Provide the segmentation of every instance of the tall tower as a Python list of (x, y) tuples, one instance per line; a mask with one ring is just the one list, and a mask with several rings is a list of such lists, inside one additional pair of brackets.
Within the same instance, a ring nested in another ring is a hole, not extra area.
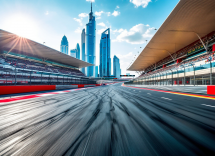
[(61, 41), (60, 51), (63, 53), (67, 54), (68, 56), (68, 51), (69, 47), (68, 44), (69, 44), (66, 36), (64, 35)]
[(77, 56), (77, 49), (71, 49), (70, 52), (70, 56), (74, 57), (75, 59)]
[[(85, 37), (86, 33), (85, 35), (85, 29), (82, 30), (81, 39), (81, 45), (82, 57), (82, 61), (85, 61), (86, 60), (85, 51)], [(86, 74), (85, 73), (85, 68), (83, 68), (81, 69), (82, 73)]]
[(121, 73), (120, 64), (119, 58), (114, 55), (113, 62), (113, 74), (115, 77), (120, 78)]
[(80, 48), (79, 43), (77, 43), (76, 50), (76, 58), (79, 59), (80, 59)]
[[(89, 22), (90, 23), (86, 24), (86, 60), (87, 62), (95, 65), (96, 63), (96, 25), (95, 16), (93, 16), (92, 7), (92, 2), (91, 5), (91, 12), (89, 14)], [(89, 66), (91, 67), (87, 67), (86, 71), (86, 75), (89, 77), (93, 77), (95, 74), (94, 66)]]
[(100, 68), (99, 66), (100, 73), (99, 71), (100, 77), (108, 76), (111, 76), (111, 63), (110, 46), (111, 46), (110, 43), (110, 30), (108, 27), (108, 29), (104, 31), (101, 35), (100, 46)]

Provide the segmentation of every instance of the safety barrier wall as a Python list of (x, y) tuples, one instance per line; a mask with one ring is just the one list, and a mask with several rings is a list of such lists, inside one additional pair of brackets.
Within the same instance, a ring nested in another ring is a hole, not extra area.
[(82, 84), (77, 84), (73, 85), (30, 85), (26, 86), (28, 85), (12, 86), (0, 86), (0, 95), (14, 94), (21, 93), (33, 92), (44, 91), (52, 90), (69, 89), (80, 88), (89, 87), (93, 87), (100, 86), (100, 84), (91, 85), (89, 84), (84, 85)]
[(20, 93), (35, 92), (40, 91), (55, 90), (56, 88), (56, 86), (54, 85), (33, 85), (31, 86), (0, 86), (0, 95), (13, 94)]
[(207, 86), (207, 94), (214, 95), (215, 95), (215, 86), (213, 85), (211, 86)]

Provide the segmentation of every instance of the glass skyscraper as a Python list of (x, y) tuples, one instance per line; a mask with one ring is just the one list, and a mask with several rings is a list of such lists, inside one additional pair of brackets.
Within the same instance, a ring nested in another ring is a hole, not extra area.
[(111, 63), (110, 46), (111, 46), (110, 43), (110, 30), (108, 27), (108, 29), (104, 31), (101, 35), (100, 46), (100, 62), (99, 71), (100, 77), (109, 76), (111, 76)]
[(68, 51), (69, 47), (68, 44), (69, 44), (66, 36), (64, 35), (61, 41), (60, 51), (63, 53), (68, 55)]
[(98, 77), (98, 66), (94, 66), (95, 68), (95, 73), (94, 77)]
[[(82, 57), (82, 61), (85, 61), (86, 60), (85, 56), (86, 58), (85, 53), (85, 29), (82, 30), (81, 39), (81, 45)], [(86, 74), (85, 73), (85, 68), (83, 68), (81, 69), (82, 73)]]
[(76, 50), (76, 58), (79, 59), (80, 59), (80, 48), (79, 43), (77, 43)]
[(71, 51), (70, 49), (70, 56), (75, 57), (73, 58), (77, 58), (77, 50), (76, 49), (72, 49)]
[(120, 78), (121, 73), (120, 64), (119, 58), (114, 55), (113, 62), (113, 74), (116, 78)]
[[(95, 16), (93, 16), (92, 7), (92, 2), (91, 4), (91, 12), (89, 14), (89, 22), (90, 23), (86, 24), (86, 60), (87, 62), (95, 65), (96, 63), (96, 48), (95, 50), (96, 46), (95, 47), (96, 43), (96, 25)], [(95, 74), (94, 66), (89, 66), (91, 67), (87, 67), (86, 74), (89, 77), (93, 77)]]

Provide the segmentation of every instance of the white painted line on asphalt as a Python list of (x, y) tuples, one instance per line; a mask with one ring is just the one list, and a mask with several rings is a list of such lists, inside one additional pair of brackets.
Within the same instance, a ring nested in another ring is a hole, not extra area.
[(202, 105), (210, 107), (215, 107), (215, 106), (208, 105), (204, 104), (202, 104)]
[(152, 94), (148, 93), (146, 93), (150, 95)]
[(167, 100), (173, 100), (168, 98), (163, 97), (160, 97)]
[(46, 96), (55, 95), (57, 94), (42, 94), (40, 95), (38, 96)]

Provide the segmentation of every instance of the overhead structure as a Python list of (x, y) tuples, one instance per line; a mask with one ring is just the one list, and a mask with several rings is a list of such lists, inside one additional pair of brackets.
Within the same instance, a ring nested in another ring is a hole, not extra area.
[(137, 58), (133, 63), (127, 70), (134, 71), (144, 71), (148, 67), (158, 62), (168, 56), (178, 51), (188, 45), (199, 39), (199, 37), (203, 37), (211, 32), (215, 30), (215, 19), (214, 21), (215, 13), (215, 0), (180, 0), (179, 2), (172, 12), (153, 37)]
[(6, 49), (8, 50), (8, 54), (10, 54), (10, 52), (15, 52), (18, 54), (25, 54), (25, 55), (34, 57), (59, 63), (75, 67), (76, 68), (81, 68), (91, 66), (93, 66), (93, 64), (88, 63), (70, 56), (61, 52), (46, 46), (42, 44), (36, 42), (29, 39), (24, 38), (17, 35), (0, 29), (0, 50), (4, 50)]

